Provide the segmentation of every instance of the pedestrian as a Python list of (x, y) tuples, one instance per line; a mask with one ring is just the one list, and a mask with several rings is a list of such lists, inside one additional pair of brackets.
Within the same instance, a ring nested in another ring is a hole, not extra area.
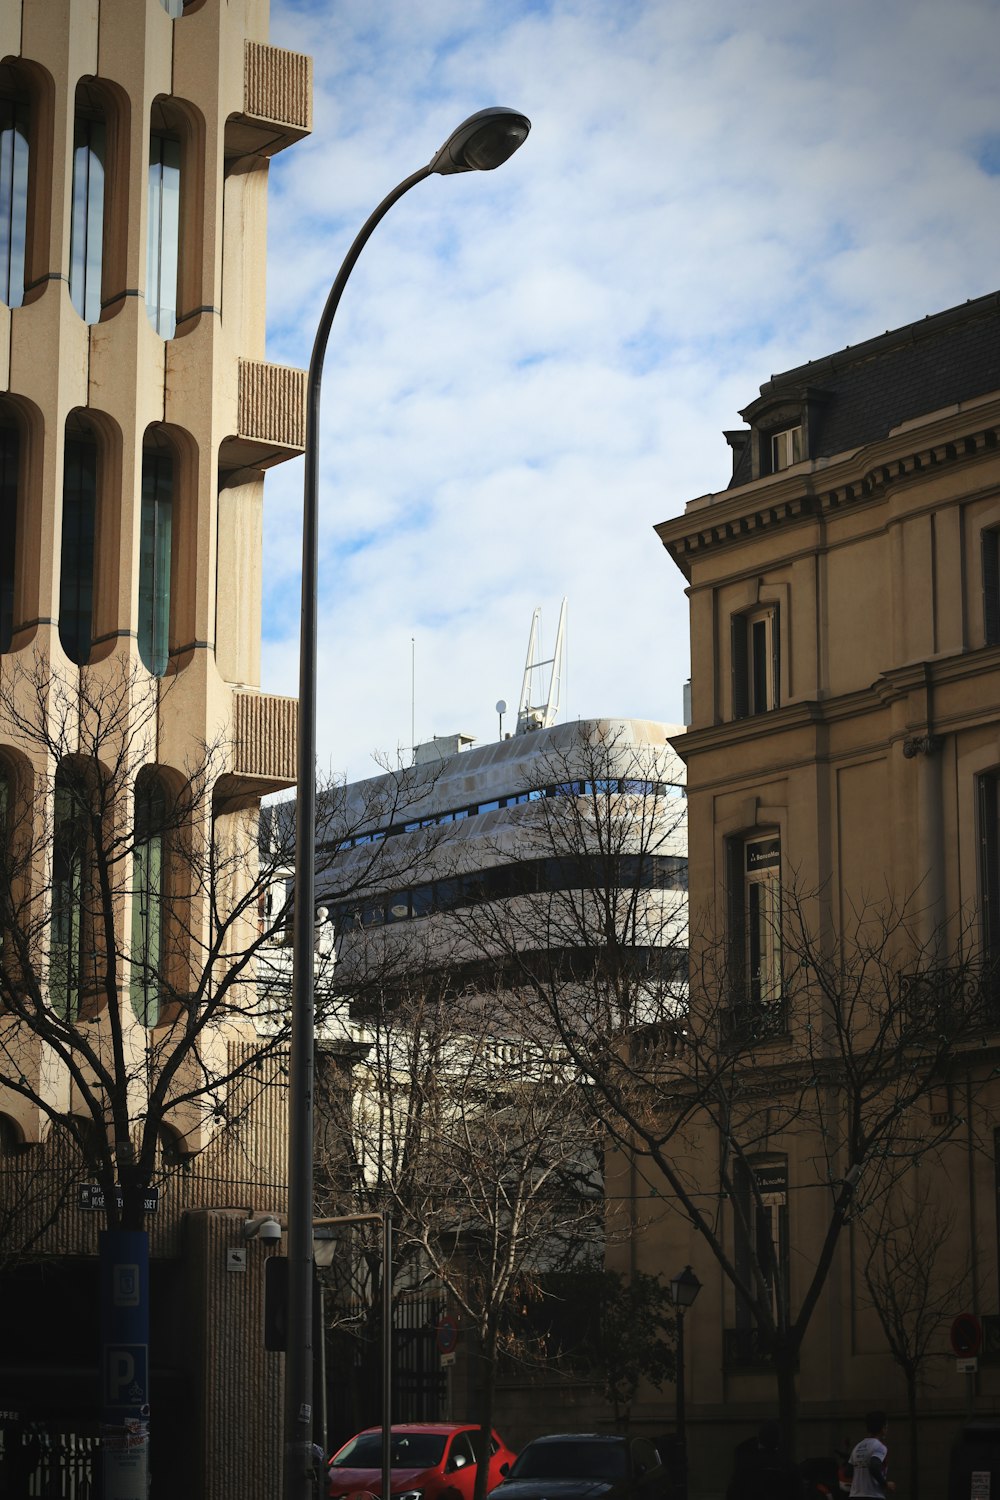
[(780, 1451), (780, 1429), (776, 1421), (764, 1421), (756, 1436), (737, 1445), (734, 1456), (734, 1471), (726, 1492), (726, 1500), (801, 1500), (802, 1490), (801, 1478), (795, 1465), (783, 1457)]
[(887, 1425), (887, 1414), (880, 1410), (873, 1410), (866, 1415), (866, 1435), (854, 1447), (848, 1460), (851, 1471), (850, 1497), (872, 1497), (876, 1500), (884, 1500), (885, 1496), (895, 1490), (895, 1483), (887, 1478), (888, 1451), (885, 1441)]

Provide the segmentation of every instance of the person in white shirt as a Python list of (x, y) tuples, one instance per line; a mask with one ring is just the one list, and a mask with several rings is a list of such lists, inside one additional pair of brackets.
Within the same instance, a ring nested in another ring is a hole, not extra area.
[(884, 1440), (887, 1426), (886, 1412), (875, 1410), (866, 1415), (866, 1436), (854, 1446), (849, 1459), (852, 1471), (850, 1497), (871, 1497), (875, 1500), (884, 1500), (885, 1496), (895, 1490), (895, 1484), (886, 1477), (888, 1451)]

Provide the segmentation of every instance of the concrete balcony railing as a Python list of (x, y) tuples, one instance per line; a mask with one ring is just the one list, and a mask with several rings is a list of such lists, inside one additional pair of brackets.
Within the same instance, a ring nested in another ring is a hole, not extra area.
[(224, 469), (266, 468), (303, 452), (305, 437), (305, 405), (306, 373), (296, 368), (244, 359), (238, 362), (237, 432), (222, 443), (220, 454), (220, 467)]
[(297, 718), (298, 702), (295, 698), (240, 691), (233, 695), (233, 775), (245, 786), (249, 783), (261, 793), (295, 785), (297, 765)]
[(247, 40), (244, 46), (244, 107), (241, 115), (232, 117), (226, 125), (226, 154), (230, 159), (245, 156), (270, 157), (310, 133), (312, 129), (312, 59), (306, 55)]

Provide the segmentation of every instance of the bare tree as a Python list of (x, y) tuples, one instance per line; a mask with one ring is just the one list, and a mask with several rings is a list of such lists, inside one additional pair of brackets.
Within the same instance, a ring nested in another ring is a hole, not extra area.
[(925, 1173), (916, 1174), (876, 1203), (873, 1212), (859, 1220), (864, 1248), (863, 1269), (869, 1304), (878, 1318), (893, 1358), (904, 1376), (907, 1406), (910, 1490), (914, 1500), (919, 1500), (920, 1465), (918, 1459), (918, 1395), (922, 1371), (940, 1343), (945, 1325), (961, 1308), (971, 1280), (971, 1262), (968, 1254), (956, 1254), (954, 1242), (955, 1214), (934, 1198)]
[[(847, 1223), (906, 1175), (916, 1160), (948, 1136), (953, 1126), (932, 1127), (918, 1104), (947, 1077), (986, 1023), (979, 974), (961, 955), (942, 963), (943, 934), (923, 939), (917, 902), (866, 901), (838, 928), (824, 895), (773, 885), (754, 913), (759, 944), (770, 955), (770, 975), (749, 966), (738, 919), (702, 913), (689, 966), (683, 910), (654, 884), (659, 862), (678, 826), (662, 816), (659, 772), (637, 763), (629, 776), (613, 775), (622, 747), (590, 740), (551, 768), (562, 795), (538, 801), (535, 837), (548, 858), (581, 861), (577, 885), (483, 906), (468, 915), (467, 924), (539, 1018), (544, 1016), (589, 1087), (611, 1142), (652, 1162), (668, 1184), (667, 1205), (693, 1226), (734, 1292), (739, 1316), (731, 1353), (767, 1363), (774, 1373), (785, 1441), (793, 1449), (799, 1353)], [(815, 1238), (801, 1262), (811, 1268), (793, 1286), (784, 1240), (789, 1164), (794, 1163), (796, 1188), (809, 1188)], [(585, 880), (597, 861), (604, 878)]]
[[(512, 1009), (509, 994), (456, 993), (443, 984), (416, 986), (407, 993), (395, 982), (377, 1007), (370, 989), (357, 1029), (351, 1088), (327, 1098), (328, 1109), (339, 1112), (339, 1134), (350, 1132), (355, 1169), (347, 1181), (338, 1166), (344, 1157), (335, 1140), (321, 1154), (334, 1165), (318, 1195), (330, 1210), (349, 1201), (353, 1211), (392, 1208), (396, 1297), (424, 1283), (444, 1289), (471, 1335), (481, 1376), (478, 1418), (485, 1434), (492, 1428), (497, 1356), (508, 1324), (512, 1295), (547, 1269), (559, 1269), (588, 1254), (603, 1238), (601, 1135), (574, 1066), (551, 1046), (529, 1041), (530, 1019)], [(354, 1305), (373, 1328), (381, 1290), (378, 1243), (359, 1232), (361, 1280), (354, 1288)], [(485, 1494), (488, 1466), (481, 1463), (476, 1479)]]
[(659, 1277), (635, 1270), (626, 1275), (594, 1264), (542, 1276), (535, 1287), (527, 1286), (520, 1300), (522, 1325), (513, 1338), (515, 1353), (526, 1367), (541, 1366), (548, 1372), (559, 1369), (594, 1381), (611, 1410), (616, 1426), (629, 1430), (632, 1403), (642, 1381), (658, 1390), (676, 1375), (676, 1310), (669, 1287)]
[[(232, 771), (235, 749), (224, 740), (195, 747), (181, 764), (160, 760), (180, 679), (156, 681), (113, 658), (62, 676), (44, 661), (4, 657), (0, 681), (0, 1107), (39, 1159), (74, 1160), (97, 1185), (106, 1230), (143, 1236), (149, 1192), (209, 1145), (230, 1165), (239, 1158), (240, 1125), (283, 1086), (289, 972), (281, 940), (289, 925), (294, 816), (274, 815), (262, 839), (256, 795)], [(353, 837), (351, 819), (373, 817), (374, 808), (349, 806), (342, 787), (331, 785), (321, 795), (321, 837), (331, 844)], [(61, 1179), (55, 1199), (33, 1203), (34, 1245), (44, 1249), (44, 1219), (57, 1216), (68, 1183)], [(16, 1191), (30, 1176), (26, 1157), (5, 1163), (5, 1190)], [(362, 856), (340, 890), (365, 880)], [(395, 789), (396, 805), (402, 807), (411, 781), (404, 775)]]

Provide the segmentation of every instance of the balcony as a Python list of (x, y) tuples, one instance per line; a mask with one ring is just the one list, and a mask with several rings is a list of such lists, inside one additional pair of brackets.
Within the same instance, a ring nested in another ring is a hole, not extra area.
[(310, 133), (312, 128), (312, 59), (306, 55), (247, 40), (244, 49), (244, 107), (241, 113), (230, 118), (226, 123), (225, 150), (227, 162), (231, 163), (241, 158), (267, 159)]
[(233, 697), (233, 777), (239, 794), (257, 796), (295, 785), (297, 770), (297, 698), (238, 691)]
[(305, 406), (306, 372), (296, 368), (256, 361), (241, 359), (239, 363), (237, 418), (237, 431), (221, 443), (219, 458), (220, 470), (231, 473), (251, 469), (265, 469), (303, 452), (305, 437)]

